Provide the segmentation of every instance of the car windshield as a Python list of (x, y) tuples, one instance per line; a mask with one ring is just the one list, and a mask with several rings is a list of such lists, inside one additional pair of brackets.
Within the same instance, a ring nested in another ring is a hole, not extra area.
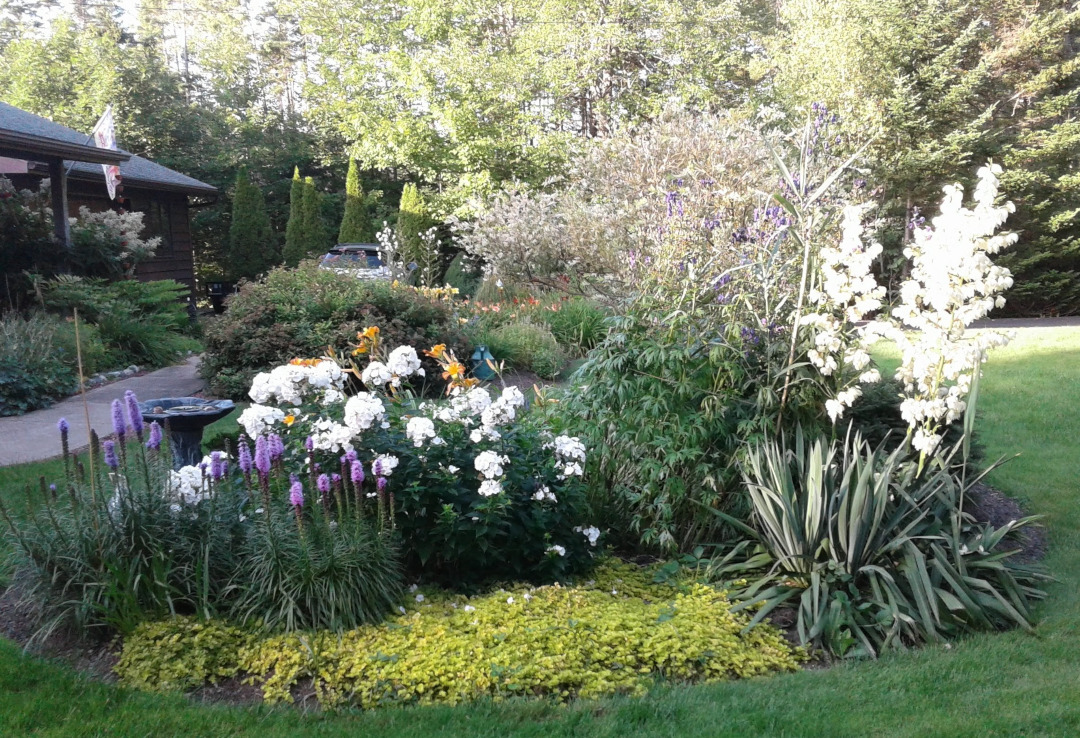
[(333, 268), (358, 269), (376, 269), (383, 266), (379, 256), (375, 253), (360, 251), (351, 251), (347, 252), (332, 252), (325, 254), (321, 261), (322, 266)]

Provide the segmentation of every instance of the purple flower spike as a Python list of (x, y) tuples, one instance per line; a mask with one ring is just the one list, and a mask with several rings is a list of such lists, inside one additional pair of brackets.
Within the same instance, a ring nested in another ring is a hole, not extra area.
[(250, 449), (246, 441), (247, 440), (241, 440), (238, 445), (238, 462), (242, 472), (246, 475), (250, 473), (253, 462)]
[(126, 430), (126, 422), (124, 418), (122, 402), (118, 399), (114, 399), (111, 406), (113, 430), (120, 442), (123, 442), (124, 437)]
[(136, 395), (132, 390), (127, 390), (124, 396), (131, 425), (136, 435), (141, 439), (144, 427), (143, 420)]
[(211, 452), (211, 462), (210, 467), (211, 477), (215, 480), (219, 480), (225, 476), (225, 462), (222, 453), (218, 451)]
[(351, 467), (351, 480), (355, 485), (359, 485), (363, 483), (365, 477), (363, 469), (363, 465), (357, 460), (352, 462)]
[(271, 462), (269, 446), (269, 442), (265, 436), (259, 436), (256, 440), (255, 448), (254, 463), (259, 473), (264, 476), (269, 474), (271, 466)]
[(380, 494), (384, 492), (388, 484), (388, 481), (386, 477), (379, 477), (377, 483), (377, 490)]
[(331, 486), (331, 481), (329, 476), (325, 474), (320, 474), (317, 479), (317, 487), (320, 492), (324, 494), (329, 493)]
[(57, 427), (62, 436), (67, 436), (70, 428), (68, 422), (65, 418), (60, 418), (57, 423)]
[(284, 445), (280, 436), (276, 434), (271, 434), (268, 439), (268, 449), (271, 460), (275, 460), (281, 457), (284, 452)]
[(147, 449), (157, 449), (160, 447), (162, 440), (162, 433), (161, 426), (155, 421), (150, 423), (149, 439), (146, 444)]
[(350, 449), (346, 453), (344, 458), (350, 463), (357, 461), (357, 451)]
[(334, 473), (331, 478), (332, 483), (335, 488), (339, 488), (342, 482), (342, 478), (340, 474)]
[(310, 452), (314, 450), (314, 442), (312, 437), (308, 436), (305, 441), (304, 444), (305, 449)]
[(375, 476), (379, 477), (383, 477), (382, 468), (383, 464), (381, 459), (377, 458), (372, 465), (372, 471)]
[(304, 505), (303, 485), (295, 475), (292, 475), (292, 481), (290, 487), (290, 504), (298, 508)]
[(119, 467), (119, 462), (116, 453), (115, 444), (112, 440), (104, 442), (104, 456), (106, 465), (115, 470)]

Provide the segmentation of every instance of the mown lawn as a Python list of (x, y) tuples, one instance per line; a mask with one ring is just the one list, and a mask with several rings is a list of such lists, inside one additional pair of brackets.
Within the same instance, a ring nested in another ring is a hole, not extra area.
[[(421, 736), (761, 736), (1080, 736), (1080, 414), (1080, 328), (1022, 329), (1011, 347), (996, 352), (986, 370), (979, 402), (981, 435), (989, 457), (1019, 453), (1018, 457), (994, 473), (991, 482), (1046, 516), (1051, 547), (1046, 563), (1059, 579), (1042, 609), (1043, 619), (1035, 636), (1014, 632), (970, 638), (959, 643), (890, 656), (878, 662), (852, 664), (786, 676), (708, 686), (657, 688), (645, 699), (609, 699), (562, 706), (536, 701), (484, 703), (453, 708), (391, 708), (368, 713), (304, 714), (290, 708), (239, 708), (197, 705), (182, 697), (147, 695), (90, 681), (62, 666), (25, 656), (11, 643), (0, 642), (0, 735), (127, 736), (219, 735), (286, 736), (306, 735)], [(0, 470), (0, 491), (6, 500), (18, 499), (17, 486), (37, 478), (40, 466)]]

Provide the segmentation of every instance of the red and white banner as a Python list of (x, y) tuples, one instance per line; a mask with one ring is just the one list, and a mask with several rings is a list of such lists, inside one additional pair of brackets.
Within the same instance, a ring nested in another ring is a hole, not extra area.
[[(93, 129), (93, 137), (97, 147), (113, 150), (117, 149), (114, 123), (111, 106), (109, 105)], [(117, 188), (121, 180), (119, 166), (114, 164), (103, 164), (104, 175), (110, 200), (116, 198)]]

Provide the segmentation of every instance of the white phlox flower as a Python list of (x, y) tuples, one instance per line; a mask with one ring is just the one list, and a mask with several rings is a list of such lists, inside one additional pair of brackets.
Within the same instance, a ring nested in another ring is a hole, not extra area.
[(282, 422), (285, 417), (285, 412), (277, 408), (256, 404), (252, 404), (242, 412), (237, 421), (244, 429), (249, 438), (254, 439), (271, 431), (276, 423)]
[(370, 429), (376, 421), (383, 421), (386, 416), (386, 409), (381, 399), (372, 393), (361, 392), (346, 401), (344, 412), (344, 423), (357, 432)]

